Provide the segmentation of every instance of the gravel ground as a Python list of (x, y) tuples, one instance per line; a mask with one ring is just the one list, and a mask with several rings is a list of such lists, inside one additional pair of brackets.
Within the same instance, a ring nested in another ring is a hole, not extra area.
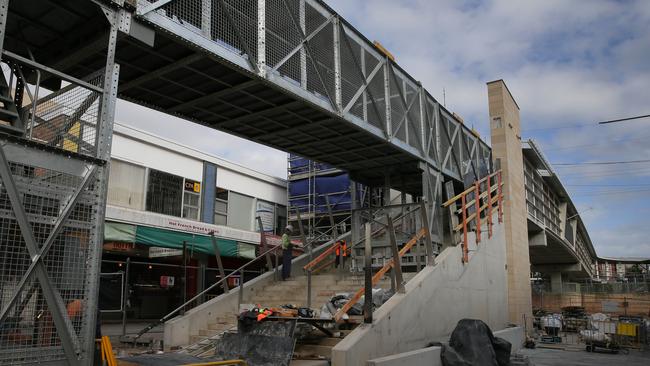
[(650, 351), (642, 351), (630, 350), (627, 355), (621, 353), (617, 354), (613, 354), (588, 352), (584, 350), (560, 350), (537, 348), (535, 349), (522, 349), (519, 353), (529, 357), (532, 365), (537, 366), (614, 366), (618, 365), (635, 366), (646, 366), (650, 365)]

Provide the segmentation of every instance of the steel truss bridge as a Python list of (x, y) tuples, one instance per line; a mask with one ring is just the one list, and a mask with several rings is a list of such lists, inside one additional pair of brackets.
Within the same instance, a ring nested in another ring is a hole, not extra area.
[(0, 215), (0, 364), (45, 363), (90, 364), (92, 359), (106, 191), (115, 103), (117, 97), (351, 172), (352, 179), (370, 186), (388, 186), (422, 198), (426, 203), (431, 234), (440, 241), (444, 237), (441, 204), (443, 182), (462, 187), (491, 172), (491, 149), (444, 108), (415, 80), (323, 2), (313, 0), (0, 0), (0, 45), (4, 73), (0, 81)]

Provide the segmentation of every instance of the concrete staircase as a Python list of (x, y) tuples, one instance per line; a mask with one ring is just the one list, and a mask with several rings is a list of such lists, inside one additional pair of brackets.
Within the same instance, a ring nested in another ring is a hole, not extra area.
[[(243, 304), (259, 305), (263, 307), (279, 307), (286, 304), (291, 304), (297, 307), (307, 306), (307, 277), (303, 275), (283, 281), (274, 282), (255, 290), (246, 291), (244, 295)], [(333, 331), (336, 337), (328, 337), (316, 329), (305, 338), (297, 342), (294, 354), (294, 358), (314, 361), (331, 359), (331, 349), (362, 321), (362, 316), (351, 316), (349, 321)], [(341, 276), (336, 273), (325, 273), (312, 276), (312, 299), (311, 308), (318, 311), (330, 298), (338, 293), (346, 293), (355, 292), (363, 286), (363, 274), (346, 272)], [(191, 345), (187, 347), (181, 352), (193, 354), (199, 356), (210, 356), (214, 350), (209, 346), (225, 332), (230, 331), (236, 332), (237, 322), (237, 314), (232, 313), (216, 317), (197, 333), (191, 336)], [(384, 277), (377, 286), (387, 290), (391, 287), (390, 277)], [(408, 281), (416, 273), (404, 273), (404, 280)]]

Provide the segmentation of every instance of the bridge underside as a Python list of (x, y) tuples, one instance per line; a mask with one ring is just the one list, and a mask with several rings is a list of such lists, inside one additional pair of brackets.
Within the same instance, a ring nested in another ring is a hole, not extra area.
[[(115, 60), (120, 66), (119, 97), (123, 99), (282, 150), (290, 152), (349, 171), (353, 179), (368, 185), (382, 186), (388, 173), (393, 188), (417, 195), (422, 195), (422, 174), (418, 158), (329, 112), (275, 87), (265, 80), (242, 72), (235, 66), (216, 61), (213, 57), (158, 29), (153, 46), (123, 34), (119, 38)], [(105, 45), (108, 38), (109, 28), (99, 7), (87, 0), (72, 0), (64, 6), (47, 0), (35, 7), (31, 1), (10, 2), (12, 12), (19, 16), (8, 19), (5, 49), (28, 58), (27, 47), (33, 51), (35, 60), (72, 76), (84, 78), (105, 64)], [(60, 81), (53, 78), (41, 83), (54, 90), (60, 86)]]
[(578, 256), (575, 251), (567, 242), (547, 228), (542, 227), (529, 218), (528, 220), (529, 240), (529, 248), (531, 267), (532, 272), (539, 272), (548, 274), (555, 272), (561, 272), (569, 274), (574, 277), (581, 278), (590, 277), (590, 270), (587, 268), (588, 264), (581, 263)]

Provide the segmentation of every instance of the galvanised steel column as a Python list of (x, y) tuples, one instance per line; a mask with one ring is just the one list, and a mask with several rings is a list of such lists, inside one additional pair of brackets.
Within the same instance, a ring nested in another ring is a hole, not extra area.
[(83, 362), (87, 365), (92, 365), (95, 345), (95, 329), (92, 325), (96, 324), (96, 310), (98, 306), (99, 278), (103, 242), (106, 202), (108, 187), (108, 179), (113, 128), (119, 76), (119, 66), (115, 62), (115, 55), (118, 37), (118, 31), (128, 32), (130, 26), (131, 14), (122, 9), (115, 9), (101, 6), (103, 11), (110, 25), (103, 82), (103, 91), (100, 102), (100, 114), (98, 122), (98, 132), (96, 157), (105, 162), (104, 166), (99, 168), (97, 176), (97, 211), (94, 232), (94, 246), (89, 247), (89, 263), (86, 276), (87, 281), (86, 292), (86, 305), (87, 317), (89, 325), (85, 328), (86, 333), (82, 336), (87, 357)]

